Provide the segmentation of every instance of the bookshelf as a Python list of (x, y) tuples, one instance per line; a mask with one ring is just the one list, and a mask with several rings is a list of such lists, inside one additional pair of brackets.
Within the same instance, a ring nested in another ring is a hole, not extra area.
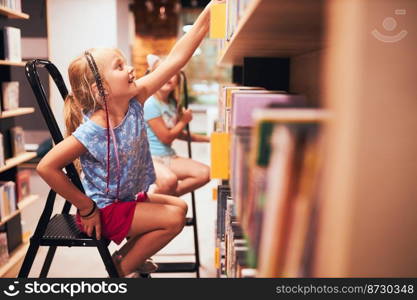
[(29, 247), (29, 243), (28, 241), (24, 241), (21, 245), (16, 248), (10, 255), (10, 259), (4, 264), (0, 266), (0, 277), (4, 277), (11, 278), (16, 277), (17, 273), (18, 275), (18, 270)]
[(19, 66), (24, 67), (26, 64), (26, 62), (17, 62), (5, 60), (0, 60), (0, 65), (9, 66)]
[[(36, 152), (22, 152), (22, 148), (14, 147), (17, 145), (21, 146), (23, 143), (15, 143), (19, 137), (12, 134), (10, 129), (18, 125), (18, 117), (33, 113), (35, 111), (33, 107), (18, 107), (18, 100), (15, 102), (13, 97), (17, 94), (15, 86), (8, 95), (12, 101), (10, 106), (2, 105), (3, 110), (0, 114), (0, 129), (3, 136), (3, 153), (5, 156), (4, 165), (0, 166), (0, 180), (6, 183), (2, 187), (2, 202), (1, 200), (2, 213), (0, 223), (0, 230), (2, 234), (2, 252), (7, 248), (8, 254), (8, 259), (0, 267), (0, 277), (13, 277), (18, 273), (16, 271), (26, 252), (28, 247), (28, 241), (22, 234), (21, 214), (23, 210), (27, 209), (40, 198), (36, 195), (29, 195), (17, 202), (17, 190), (11, 189), (11, 187), (19, 188), (19, 192), (22, 192), (29, 179), (28, 174), (23, 177), (23, 173), (18, 169), (21, 164), (30, 160), (36, 157)], [(14, 46), (8, 50), (12, 60), (0, 60), (0, 74), (1, 82), (8, 82), (12, 81), (12, 68), (16, 68), (24, 67), (26, 62), (20, 60), (20, 47)], [(0, 15), (6, 18), (20, 19), (29, 20), (29, 15), (8, 7), (0, 6)], [(14, 204), (8, 199), (15, 199), (11, 196), (14, 191), (16, 201)], [(13, 7), (21, 2), (9, 2)], [(3, 242), (7, 239), (7, 245), (5, 249)], [(20, 42), (14, 35), (14, 42)], [(13, 135), (15, 139), (12, 147), (12, 140)], [(6, 102), (4, 94), (1, 99)], [(9, 187), (6, 193), (6, 187), (9, 183)], [(13, 83), (18, 88), (19, 84)], [(10, 185), (10, 180), (15, 185)], [(5, 85), (4, 86), (9, 87), (12, 85)], [(29, 190), (25, 190), (26, 195)], [(16, 207), (12, 207), (11, 205), (16, 205)]]
[[(289, 58), (289, 91), (303, 94), (331, 118), (323, 124), (322, 148), (318, 153), (322, 164), (316, 190), (311, 191), (311, 182), (300, 177), (285, 177), (276, 166), (276, 182), (274, 189), (280, 186), (289, 193), (298, 184), (308, 190), (319, 204), (316, 208), (314, 222), (304, 220), (282, 227), (280, 234), (280, 247), (276, 248), (276, 255), (270, 253), (267, 244), (260, 248), (270, 254), (270, 259), (261, 258), (262, 272), (251, 272), (260, 277), (299, 277), (416, 277), (417, 263), (415, 229), (417, 225), (417, 201), (413, 195), (417, 195), (416, 134), (417, 92), (413, 78), (417, 78), (416, 35), (410, 35), (412, 28), (417, 28), (417, 19), (411, 17), (417, 8), (414, 0), (378, 2), (357, 0), (319, 1), (251, 0), (243, 13), (230, 40), (221, 42), (218, 64), (244, 65), (247, 58)], [(221, 191), (231, 185), (233, 196), (234, 177), (219, 182), (218, 199), (223, 215), (229, 213), (229, 237), (233, 239), (236, 232), (236, 216), (228, 206), (230, 199), (221, 196)], [(302, 241), (288, 236), (292, 230), (304, 231), (310, 228), (303, 265), (290, 261), (301, 254), (299, 250), (290, 252), (291, 247), (300, 247)], [(244, 155), (248, 148), (236, 152), (235, 145), (249, 141), (254, 131), (241, 136), (241, 141), (229, 133), (229, 161), (233, 167), (233, 155)], [(274, 113), (269, 119), (300, 123), (312, 122), (312, 115), (286, 112), (281, 116)], [(371, 33), (377, 31), (392, 35), (402, 30), (408, 32), (407, 36), (394, 42), (379, 39)], [(391, 33), (385, 27), (388, 16), (395, 19), (397, 28)], [(305, 214), (309, 206), (301, 201), (299, 207), (293, 208), (296, 213)], [(289, 140), (284, 131), (274, 137)], [(236, 244), (227, 239), (221, 242), (236, 248)], [(221, 251), (216, 252), (217, 257), (226, 256), (226, 265), (229, 257)], [(265, 176), (265, 169), (256, 170)], [(278, 268), (270, 270), (271, 263)]]
[(323, 1), (319, 0), (315, 1), (267, 0), (254, 0), (249, 3), (232, 37), (220, 52), (218, 63), (225, 64), (242, 65), (244, 57), (248, 57), (256, 55), (258, 57), (286, 57), (298, 55), (320, 49), (322, 45), (321, 37), (322, 33), (322, 19)]

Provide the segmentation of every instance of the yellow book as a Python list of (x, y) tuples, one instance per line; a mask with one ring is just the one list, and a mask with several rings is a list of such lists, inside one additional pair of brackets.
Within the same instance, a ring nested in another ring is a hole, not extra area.
[(217, 4), (213, 4), (211, 7), (210, 15), (211, 13), (210, 22), (210, 38), (215, 39), (224, 39), (226, 36), (226, 3), (219, 3)]
[(229, 177), (229, 134), (225, 133), (214, 132), (211, 136), (211, 179), (222, 179), (227, 180)]

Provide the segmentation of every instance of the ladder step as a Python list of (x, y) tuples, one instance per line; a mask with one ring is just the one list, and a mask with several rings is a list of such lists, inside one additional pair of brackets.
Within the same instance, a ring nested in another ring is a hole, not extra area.
[(188, 218), (187, 216), (185, 226), (193, 226), (194, 224), (194, 218)]
[(181, 262), (179, 263), (157, 263), (158, 267), (157, 271), (154, 273), (174, 273), (183, 272), (181, 273), (195, 272), (197, 271), (197, 267), (196, 263), (192, 262)]

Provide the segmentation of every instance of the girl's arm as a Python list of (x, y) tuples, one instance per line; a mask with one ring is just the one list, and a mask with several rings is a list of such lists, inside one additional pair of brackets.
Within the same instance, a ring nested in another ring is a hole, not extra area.
[(50, 150), (42, 159), (37, 166), (37, 172), (46, 182), (50, 187), (65, 199), (69, 201), (79, 209), (81, 215), (86, 215), (92, 208), (92, 200), (79, 190), (69, 179), (62, 170), (66, 166), (87, 151), (85, 147), (75, 138), (73, 136), (69, 136)]
[(199, 16), (189, 32), (184, 35), (175, 45), (167, 57), (158, 67), (155, 71), (135, 81), (138, 91), (137, 97), (142, 104), (161, 87), (165, 83), (172, 77), (180, 71), (182, 67), (186, 64), (207, 33), (209, 28), (209, 21), (210, 7), (213, 2), (221, 2), (218, 0), (212, 0), (205, 8)]
[(161, 142), (167, 145), (170, 145), (174, 140), (180, 136), (187, 123), (183, 120), (182, 119), (176, 123), (176, 125), (172, 128), (167, 128), (164, 121), (161, 116), (147, 121), (152, 130)]
[[(194, 142), (210, 142), (210, 137), (205, 135), (195, 134), (191, 133), (191, 141)], [(178, 138), (182, 140), (188, 141), (188, 136), (187, 132), (183, 131), (182, 131)]]

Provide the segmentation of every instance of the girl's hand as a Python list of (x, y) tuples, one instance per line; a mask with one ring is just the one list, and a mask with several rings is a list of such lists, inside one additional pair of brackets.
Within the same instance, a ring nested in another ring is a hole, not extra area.
[(191, 109), (187, 109), (183, 108), (181, 120), (182, 121), (186, 124), (188, 124), (192, 119), (192, 113)]
[(96, 239), (99, 240), (101, 239), (101, 225), (100, 212), (98, 208), (96, 208), (94, 213), (90, 216), (85, 218), (81, 217), (81, 223), (87, 235), (91, 237), (94, 230), (95, 230)]

